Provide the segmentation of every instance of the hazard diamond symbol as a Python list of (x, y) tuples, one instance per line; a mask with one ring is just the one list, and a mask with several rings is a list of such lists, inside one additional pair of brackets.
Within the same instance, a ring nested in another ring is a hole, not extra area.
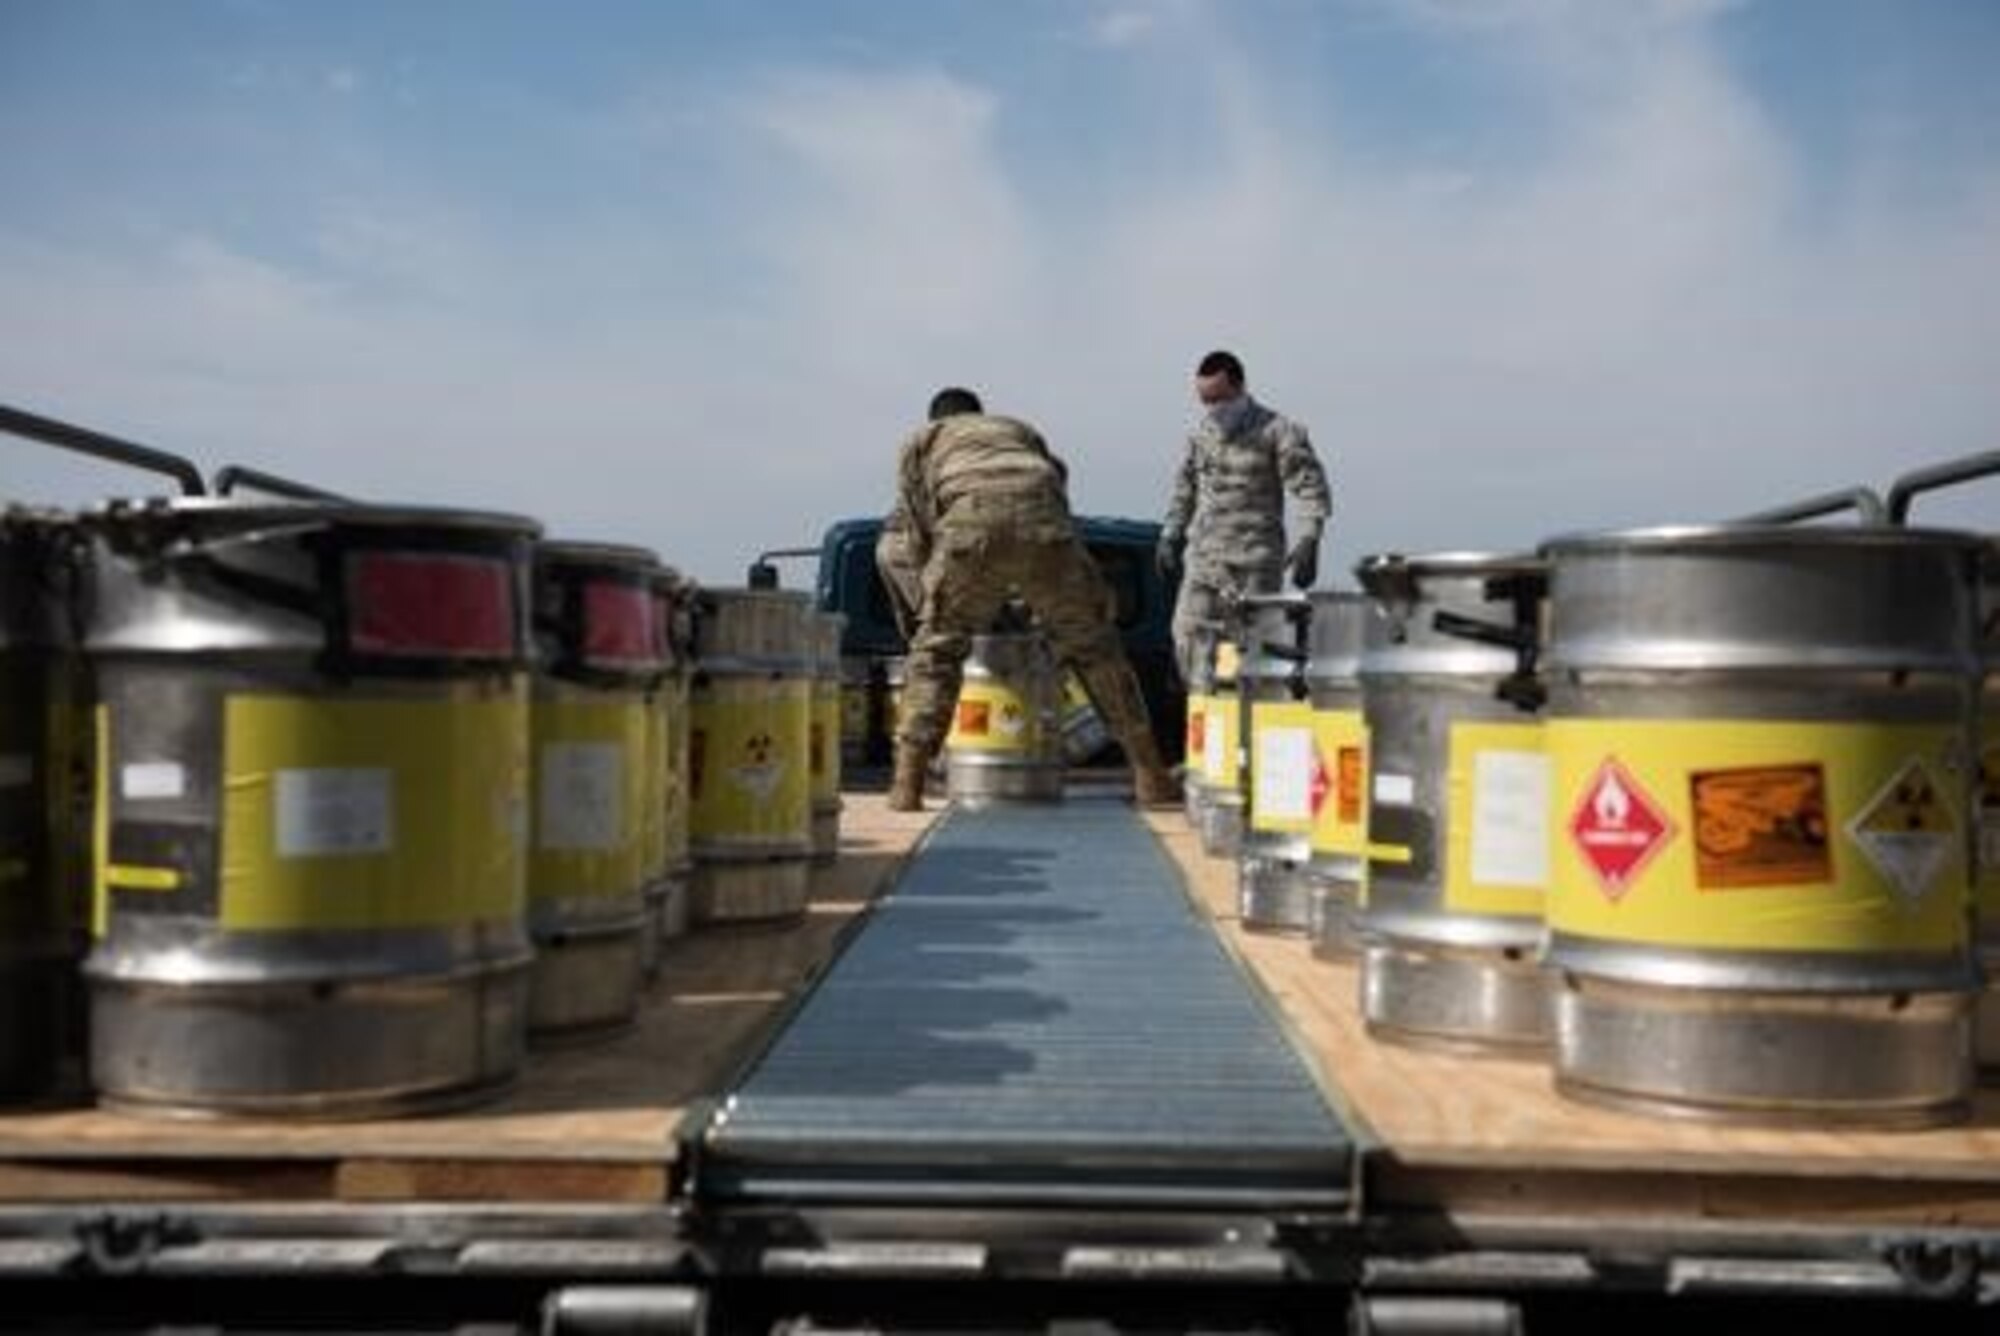
[(1569, 834), (1586, 862), (1590, 865), (1606, 898), (1617, 902), (1676, 833), (1674, 824), (1617, 760), (1608, 757), (1600, 766), (1568, 821)]
[(1319, 815), (1332, 789), (1331, 778), (1323, 757), (1316, 747), (1313, 754), (1313, 765), (1309, 785), (1310, 808), (1315, 817)]

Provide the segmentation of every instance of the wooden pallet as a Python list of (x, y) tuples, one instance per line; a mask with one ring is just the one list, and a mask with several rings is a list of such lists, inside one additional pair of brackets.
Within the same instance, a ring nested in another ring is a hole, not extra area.
[(1319, 962), (1301, 938), (1249, 931), (1238, 920), (1234, 862), (1203, 857), (1196, 837), (1179, 814), (1158, 813), (1149, 821), (1236, 953), (1262, 982), (1338, 1102), (1359, 1121), (1372, 1143), (1365, 1187), (1374, 1206), (1482, 1215), (1567, 1216), (1691, 1216), (1710, 1221), (1802, 1220), (1818, 1222), (1988, 1226), (2000, 1224), (2000, 1092), (1983, 1092), (1968, 1126), (1920, 1132), (1810, 1132), (1747, 1128), (1615, 1112), (1575, 1103), (1555, 1094), (1544, 1063), (1442, 1054), (1375, 1042), (1363, 1030), (1356, 967)]
[(783, 925), (699, 930), (669, 946), (660, 984), (647, 996), (634, 1032), (595, 1046), (534, 1054), (518, 1086), (490, 1105), (442, 1116), (327, 1124), (266, 1120), (178, 1121), (83, 1108), (0, 1115), (0, 1202), (130, 1200), (660, 1202), (668, 1193), (682, 1118), (693, 1108), (719, 1095), (766, 1038), (792, 998), (824, 968), (857, 915), (884, 889), (933, 816), (890, 813), (879, 795), (849, 794), (844, 816), (842, 857), (833, 866), (815, 870), (811, 907), (803, 919)]

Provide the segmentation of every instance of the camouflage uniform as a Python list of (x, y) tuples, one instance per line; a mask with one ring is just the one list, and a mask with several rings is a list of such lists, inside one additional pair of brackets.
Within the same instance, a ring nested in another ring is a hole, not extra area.
[(888, 517), (879, 534), (874, 555), (878, 573), (886, 591), (899, 634), (907, 641), (915, 634), (918, 610), (921, 604), (923, 562), (914, 549), (907, 518), (899, 508)]
[(1059, 662), (1074, 668), (1111, 730), (1136, 758), (1140, 750), (1156, 758), (1144, 702), (1115, 630), (1112, 593), (1075, 532), (1066, 496), (1066, 471), (1033, 428), (1010, 418), (968, 412), (930, 423), (905, 442), (900, 459), (897, 510), (889, 525), (906, 535), (911, 555), (922, 561), (918, 623), (908, 663), (905, 701), (898, 728), (898, 744), (934, 753), (948, 733), (972, 636), (985, 631), (1012, 597), (1022, 598), (1039, 618)]
[(1285, 556), (1284, 497), (1287, 490), (1298, 500), (1303, 536), (1318, 538), (1331, 509), (1328, 483), (1304, 428), (1246, 396), (1241, 416), (1227, 433), (1208, 415), (1191, 434), (1163, 525), (1162, 544), (1184, 550), (1182, 579), (1171, 628), (1183, 677), (1189, 675), (1196, 627), (1223, 619), (1227, 594), (1274, 592), (1281, 586)]

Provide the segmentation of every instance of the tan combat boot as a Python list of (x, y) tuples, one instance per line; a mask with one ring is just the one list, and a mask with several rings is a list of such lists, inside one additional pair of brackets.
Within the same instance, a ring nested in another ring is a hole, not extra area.
[(1122, 743), (1133, 768), (1135, 801), (1139, 806), (1153, 808), (1179, 806), (1183, 800), (1182, 786), (1165, 765), (1156, 741), (1149, 731), (1126, 740)]
[(886, 804), (890, 810), (904, 812), (923, 811), (922, 796), (930, 758), (928, 749), (917, 743), (898, 742), (895, 751), (893, 776)]

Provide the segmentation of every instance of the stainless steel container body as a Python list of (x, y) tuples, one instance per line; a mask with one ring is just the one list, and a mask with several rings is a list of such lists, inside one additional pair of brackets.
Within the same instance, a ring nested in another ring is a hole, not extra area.
[(104, 1100), (171, 1114), (351, 1117), (414, 1111), (478, 1099), (507, 1085), (521, 1066), (530, 950), (524, 918), (528, 557), (535, 526), (527, 520), (453, 512), (341, 506), (248, 506), (177, 502), (113, 507), (80, 518), (89, 543), (77, 608), (96, 687), (95, 943), (85, 967), (91, 994), (91, 1074)]
[(973, 637), (951, 729), (943, 748), (947, 793), (953, 803), (970, 807), (1004, 803), (1061, 801), (1064, 771), (1059, 724), (1059, 679), (1047, 643), (1039, 633), (977, 635)]
[(1548, 958), (1560, 981), (1555, 1000), (1557, 1086), (1575, 1097), (1687, 1116), (1805, 1125), (1919, 1126), (1960, 1118), (1969, 1105), (1973, 967), (1968, 931), (1971, 716), (1976, 679), (1976, 546), (1966, 536), (1910, 530), (1744, 528), (1637, 531), (1552, 542), (1549, 737), (1558, 814)]
[(1979, 632), (1984, 673), (1979, 725), (1980, 747), (1978, 807), (1977, 891), (1979, 947), (1986, 982), (1977, 1010), (1977, 1056), (1983, 1080), (1990, 1084), (2000, 1081), (2000, 539), (1989, 542), (1982, 564)]
[(1274, 595), (1249, 599), (1244, 610), (1242, 685), (1248, 767), (1244, 792), (1244, 826), (1238, 854), (1238, 906), (1241, 922), (1254, 930), (1303, 933), (1309, 925), (1310, 895), (1305, 871), (1311, 855), (1313, 761), (1315, 756), (1306, 658), (1313, 605), (1302, 595)]
[(648, 914), (648, 889), (665, 873), (664, 751), (658, 732), (671, 663), (659, 594), (661, 567), (654, 552), (613, 544), (544, 541), (536, 546), (532, 611), (537, 652), (533, 726), (534, 833), (529, 882), (529, 922), (536, 950), (527, 1023), (531, 1042), (544, 1045), (612, 1037), (637, 1018), (651, 934), (656, 942), (659, 922)]
[(813, 853), (810, 757), (812, 691), (816, 674), (809, 600), (805, 594), (775, 590), (703, 590), (695, 634), (695, 673), (692, 686), (691, 841), (695, 862), (690, 914), (696, 924), (791, 917), (804, 911), (810, 891), (809, 861)]
[(1305, 874), (1308, 888), (1307, 931), (1316, 955), (1330, 959), (1352, 959), (1360, 950), (1359, 919), (1367, 869), (1367, 742), (1359, 671), (1369, 623), (1375, 614), (1373, 601), (1359, 592), (1323, 591), (1313, 593), (1307, 677), (1319, 758), (1328, 790), (1316, 812)]
[[(1539, 914), (1545, 869), (1534, 865), (1542, 815), (1532, 801), (1540, 744), (1537, 717), (1502, 695), (1522, 667), (1516, 651), (1466, 633), (1467, 623), (1510, 634), (1535, 633), (1542, 566), (1531, 559), (1495, 554), (1444, 554), (1422, 558), (1368, 558), (1357, 570), (1374, 606), (1359, 667), (1369, 750), (1367, 891), (1358, 926), (1364, 941), (1362, 993), (1366, 1025), (1379, 1037), (1405, 1043), (1497, 1052), (1536, 1051), (1548, 1043), (1547, 984), (1537, 960), (1542, 928)], [(1478, 871), (1462, 852), (1483, 844), (1491, 849), (1492, 872)]]

